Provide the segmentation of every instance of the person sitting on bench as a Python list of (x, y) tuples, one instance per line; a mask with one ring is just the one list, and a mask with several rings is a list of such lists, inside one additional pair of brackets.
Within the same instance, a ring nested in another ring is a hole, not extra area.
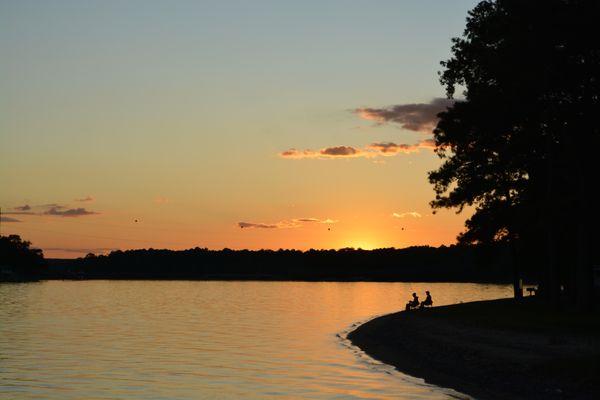
[(432, 298), (429, 291), (426, 291), (426, 299), (420, 304), (420, 308), (431, 307), (433, 304)]
[(412, 293), (413, 299), (409, 301), (406, 305), (406, 309), (407, 311), (410, 310), (419, 306), (419, 300), (417, 295), (415, 294), (417, 293)]

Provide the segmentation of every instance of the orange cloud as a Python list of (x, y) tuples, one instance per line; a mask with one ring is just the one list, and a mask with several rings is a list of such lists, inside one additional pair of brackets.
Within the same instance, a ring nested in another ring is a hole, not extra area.
[(159, 196), (155, 198), (154, 202), (157, 204), (165, 204), (169, 203), (169, 199), (167, 197)]
[(393, 213), (392, 216), (396, 218), (404, 218), (408, 216), (412, 217), (413, 218), (421, 218), (422, 216), (421, 214), (415, 211), (410, 211), (412, 212), (397, 213)]
[(253, 228), (270, 229), (274, 229), (278, 227), (276, 224), (255, 223), (247, 222), (238, 222), (238, 226), (241, 228)]
[(435, 143), (433, 139), (426, 139), (411, 145), (407, 144), (397, 144), (392, 142), (388, 142), (372, 143), (368, 148), (378, 152), (382, 155), (387, 156), (391, 156), (396, 155), (400, 153), (408, 154), (417, 152), (422, 149), (430, 150), (434, 150), (436, 148)]
[(300, 219), (295, 219), (292, 221), (297, 222), (311, 222), (325, 224), (331, 224), (339, 222), (340, 221), (329, 219), (322, 220), (315, 218), (298, 218)]
[(305, 223), (333, 224), (338, 222), (337, 220), (327, 219), (322, 220), (315, 218), (298, 218), (290, 220), (285, 220), (275, 223), (264, 223), (242, 222), (238, 222), (238, 226), (243, 229), (244, 228), (269, 229), (274, 229), (297, 228), (302, 227), (304, 222)]
[(315, 151), (310, 149), (302, 150), (290, 149), (279, 153), (279, 157), (290, 159), (333, 159), (356, 158), (362, 157), (365, 158), (371, 158), (381, 156), (393, 156), (401, 153), (406, 154), (414, 153), (423, 150), (434, 150), (436, 146), (432, 139), (426, 139), (414, 144), (398, 144), (390, 142), (373, 143), (365, 148), (361, 149), (348, 146), (342, 146), (330, 147)]
[(334, 146), (315, 151), (309, 149), (303, 150), (290, 149), (282, 152), (279, 155), (284, 158), (295, 159), (334, 159), (362, 157), (366, 156), (366, 154), (360, 150), (349, 146)]

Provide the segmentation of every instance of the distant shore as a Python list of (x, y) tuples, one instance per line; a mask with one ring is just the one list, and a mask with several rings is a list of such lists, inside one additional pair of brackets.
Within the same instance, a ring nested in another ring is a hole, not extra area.
[[(400, 249), (389, 248), (370, 250), (353, 249), (323, 250), (218, 250), (199, 248), (185, 250), (147, 249), (114, 251), (107, 255), (90, 255), (77, 259), (46, 259), (46, 267), (38, 270), (40, 279), (120, 279), (183, 280), (264, 280), (287, 281), (373, 281), (392, 282), (396, 281), (415, 282), (419, 281), (509, 283), (513, 277), (508, 248), (502, 245), (486, 246), (464, 246), (454, 245), (437, 247), (417, 246)], [(534, 270), (522, 277), (527, 281), (535, 281), (537, 276)]]
[(600, 319), (598, 314), (577, 314), (569, 311), (557, 312), (548, 311), (540, 307), (533, 298), (526, 298), (521, 305), (510, 299), (468, 303), (410, 312), (401, 312), (376, 318), (360, 326), (347, 336), (350, 341), (374, 358), (394, 366), (399, 370), (410, 375), (423, 378), (429, 383), (451, 388), (479, 399), (599, 399), (600, 393)]

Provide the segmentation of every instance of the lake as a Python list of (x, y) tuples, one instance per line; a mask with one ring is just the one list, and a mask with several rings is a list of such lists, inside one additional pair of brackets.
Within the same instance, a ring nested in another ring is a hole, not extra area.
[(423, 298), (425, 290), (430, 290), (436, 305), (512, 296), (511, 286), (462, 283), (389, 283), (182, 281), (49, 281), (37, 283), (0, 284), (0, 399), (130, 399), (267, 398), (442, 399), (462, 397), (454, 391), (425, 384), (422, 380), (405, 375), (370, 358), (345, 340), (345, 335), (356, 323), (403, 308), (414, 290)]

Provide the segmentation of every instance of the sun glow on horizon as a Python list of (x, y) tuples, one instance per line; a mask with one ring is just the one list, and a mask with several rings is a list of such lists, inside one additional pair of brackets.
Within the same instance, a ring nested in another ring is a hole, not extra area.
[(354, 239), (347, 241), (348, 245), (341, 247), (346, 247), (365, 250), (371, 250), (379, 248), (387, 247), (380, 244), (379, 241), (373, 239), (359, 238), (358, 239)]

